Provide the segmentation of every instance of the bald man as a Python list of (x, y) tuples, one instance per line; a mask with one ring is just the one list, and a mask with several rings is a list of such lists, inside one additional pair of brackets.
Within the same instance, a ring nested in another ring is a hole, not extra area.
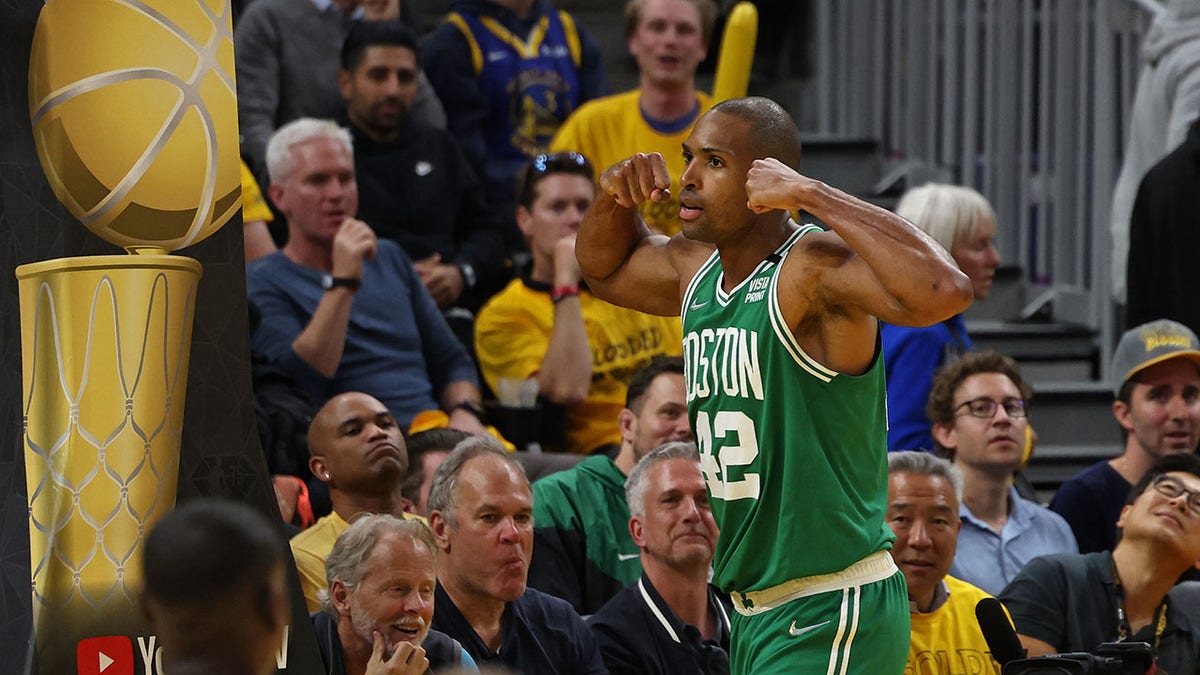
[(313, 474), (329, 488), (332, 512), (292, 539), (291, 545), (309, 612), (320, 610), (319, 591), (326, 589), (326, 559), (336, 540), (356, 515), (362, 513), (386, 513), (401, 518), (415, 518), (403, 512), (400, 486), (408, 466), (406, 446), (397, 422), (386, 406), (372, 396), (359, 392), (348, 392), (330, 399), (318, 412), (310, 425), (307, 438), (310, 454), (309, 467)]

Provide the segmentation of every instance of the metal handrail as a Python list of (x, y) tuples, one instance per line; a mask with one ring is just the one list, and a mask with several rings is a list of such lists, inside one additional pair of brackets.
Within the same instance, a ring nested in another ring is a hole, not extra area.
[(811, 111), (808, 131), (826, 137), (878, 139), (889, 161), (925, 163), (947, 171), (957, 182), (979, 189), (994, 204), (999, 222), (997, 243), (1005, 260), (1022, 268), (1032, 297), (1051, 289), (1056, 319), (1090, 326), (1102, 334), (1101, 354), (1111, 354), (1111, 307), (1108, 292), (1108, 219), (1112, 186), (1119, 168), (1138, 71), (1141, 39), (1153, 18), (1165, 9), (1155, 0), (854, 0), (815, 0), (815, 101), (801, 101), (797, 107)]

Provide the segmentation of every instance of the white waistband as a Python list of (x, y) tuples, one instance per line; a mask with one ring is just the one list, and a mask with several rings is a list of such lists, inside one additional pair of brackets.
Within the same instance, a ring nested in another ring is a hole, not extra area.
[(873, 583), (887, 578), (898, 572), (889, 552), (884, 549), (858, 561), (838, 572), (793, 579), (763, 590), (741, 593), (735, 591), (730, 593), (734, 608), (745, 617), (762, 613), (796, 599), (836, 590)]

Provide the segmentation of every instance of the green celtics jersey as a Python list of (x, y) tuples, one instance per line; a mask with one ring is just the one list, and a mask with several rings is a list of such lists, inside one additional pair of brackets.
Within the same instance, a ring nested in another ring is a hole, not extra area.
[(714, 583), (725, 590), (747, 591), (762, 590), (795, 578), (837, 572), (873, 553), (888, 548), (894, 537), (884, 521), (887, 493), (885, 387), (882, 354), (879, 348), (869, 370), (858, 377), (834, 372), (803, 353), (783, 319), (777, 295), (778, 271), (789, 250), (801, 237), (820, 228), (809, 224), (797, 230), (729, 294), (722, 289), (723, 269), (716, 253), (702, 266), (688, 286), (682, 304), (685, 368), (689, 414), (720, 535), (714, 562)]

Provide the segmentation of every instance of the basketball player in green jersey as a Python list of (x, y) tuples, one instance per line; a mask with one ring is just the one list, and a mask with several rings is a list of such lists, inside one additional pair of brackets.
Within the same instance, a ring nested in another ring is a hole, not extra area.
[[(894, 537), (883, 519), (887, 498), (885, 385), (878, 322), (926, 326), (963, 311), (971, 302), (970, 282), (939, 245), (905, 220), (796, 172), (800, 151), (799, 133), (787, 112), (768, 98), (726, 100), (699, 119), (683, 146), (686, 167), (680, 179), (682, 232), (672, 238), (652, 234), (636, 215), (639, 203), (664, 199), (671, 181), (661, 155), (642, 153), (608, 168), (599, 179), (604, 196), (595, 200), (578, 233), (577, 256), (590, 289), (608, 301), (652, 313), (682, 315), (689, 412), (720, 533), (713, 581), (731, 594), (736, 610), (730, 656), (732, 673), (856, 673), (883, 675), (903, 673), (909, 642), (909, 611), (904, 579), (887, 554)], [(797, 225), (788, 212), (807, 210), (832, 229)]]

